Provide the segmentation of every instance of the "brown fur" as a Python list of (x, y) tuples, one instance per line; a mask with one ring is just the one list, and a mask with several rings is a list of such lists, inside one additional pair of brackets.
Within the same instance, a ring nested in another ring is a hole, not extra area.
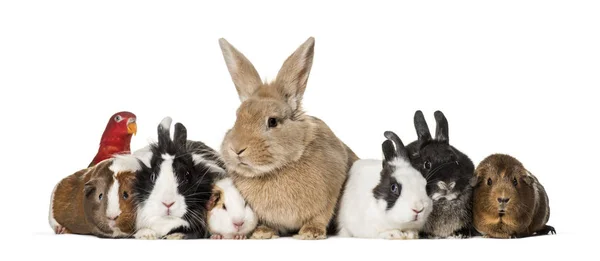
[[(280, 234), (297, 233), (296, 238), (305, 239), (321, 239), (326, 237), (326, 229), (333, 216), (349, 168), (358, 158), (350, 148), (340, 141), (328, 126), (318, 118), (305, 115), (302, 109), (301, 102), (312, 64), (314, 49), (314, 39), (310, 38), (285, 61), (274, 82), (263, 83), (253, 66), (245, 57), (224, 39), (220, 41), (226, 63), (242, 103), (237, 111), (237, 118), (233, 128), (226, 133), (221, 149), (224, 160), (237, 188), (259, 217), (259, 224), (252, 237), (257, 238), (273, 238)], [(276, 118), (278, 125), (273, 128), (268, 128), (268, 118)]]
[[(119, 205), (121, 212), (120, 216), (116, 219), (116, 225), (123, 233), (128, 234), (133, 234), (135, 231), (136, 210), (133, 200), (133, 188), (135, 180), (135, 172), (120, 172), (115, 175), (119, 185)], [(124, 197), (126, 192), (128, 196), (126, 200)]]
[[(494, 154), (483, 160), (476, 169), (476, 186), (474, 192), (474, 202), (473, 215), (475, 228), (486, 237), (505, 238), (530, 236), (545, 229), (550, 213), (548, 199), (544, 188), (534, 176), (516, 159), (508, 155)], [(507, 203), (499, 204), (499, 198), (508, 199)], [(501, 215), (500, 211), (502, 205), (505, 213)], [(492, 185), (488, 186), (488, 179), (492, 180)], [(516, 178), (517, 186), (512, 183)]]
[[(81, 170), (61, 180), (57, 186), (53, 195), (53, 199), (51, 213), (56, 221), (60, 226), (54, 230), (63, 233), (67, 233), (87, 235), (93, 235), (101, 237), (118, 237), (125, 236), (133, 232), (135, 219), (134, 208), (130, 200), (122, 201), (123, 190), (131, 191), (131, 187), (132, 183), (131, 178), (134, 173), (119, 173), (118, 177), (119, 183), (124, 185), (119, 188), (121, 215), (120, 214), (115, 223), (122, 233), (116, 233), (108, 224), (109, 221), (106, 214), (108, 191), (114, 182), (114, 174), (109, 168), (112, 163), (112, 159), (108, 159), (103, 161), (92, 167)], [(103, 193), (103, 200), (99, 201), (99, 195)]]

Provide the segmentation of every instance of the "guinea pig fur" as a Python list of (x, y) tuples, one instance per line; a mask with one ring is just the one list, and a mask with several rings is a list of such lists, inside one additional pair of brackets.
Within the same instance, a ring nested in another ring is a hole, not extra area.
[(114, 238), (130, 237), (135, 228), (135, 208), (132, 203), (131, 197), (133, 181), (135, 177), (135, 169), (130, 169), (130, 165), (127, 161), (135, 161), (135, 159), (124, 157), (120, 159), (111, 158), (103, 161), (92, 167), (81, 170), (63, 179), (55, 186), (51, 198), (49, 220), (51, 228), (58, 234), (71, 234), (94, 235), (99, 237)]
[(213, 188), (213, 192), (207, 208), (209, 212), (208, 215), (208, 225), (211, 235), (211, 239), (246, 239), (249, 235), (256, 228), (258, 220), (252, 209), (247, 203), (234, 185), (231, 178), (225, 178), (216, 182)]
[(535, 176), (524, 167), (522, 163), (513, 157), (505, 154), (493, 154), (484, 159), (477, 167), (475, 176), (472, 181), (474, 187), (474, 201), (473, 212), (474, 226), (484, 237), (501, 238), (515, 238), (555, 233), (555, 229), (547, 225), (550, 215), (549, 200), (544, 188)]
[(339, 236), (346, 237), (397, 239), (417, 239), (419, 234), (432, 210), (432, 201), (428, 196), (426, 190), (426, 181), (419, 171), (412, 167), (406, 149), (397, 135), (392, 132), (384, 132), (388, 139), (382, 145), (385, 161), (364, 159), (356, 161), (351, 168), (342, 198), (338, 218)]

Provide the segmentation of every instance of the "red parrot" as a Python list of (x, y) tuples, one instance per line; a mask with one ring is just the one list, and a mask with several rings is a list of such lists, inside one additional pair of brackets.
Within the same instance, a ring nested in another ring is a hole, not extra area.
[(109, 120), (107, 124), (104, 132), (101, 137), (100, 146), (96, 155), (88, 167), (92, 167), (99, 162), (109, 158), (116, 154), (124, 154), (131, 153), (130, 148), (131, 137), (137, 133), (136, 115), (130, 112), (123, 111), (114, 114)]

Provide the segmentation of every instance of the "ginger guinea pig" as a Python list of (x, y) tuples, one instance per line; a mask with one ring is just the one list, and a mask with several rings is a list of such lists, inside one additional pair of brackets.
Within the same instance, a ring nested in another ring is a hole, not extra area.
[(554, 228), (547, 225), (550, 215), (549, 200), (545, 190), (536, 177), (527, 170), (518, 160), (511, 156), (503, 154), (494, 154), (484, 159), (476, 169), (472, 183), (475, 187), (474, 192), (473, 218), (474, 226), (484, 237), (499, 238), (515, 238), (555, 233)]
[(211, 235), (211, 239), (246, 239), (249, 234), (254, 231), (257, 225), (257, 218), (254, 212), (244, 199), (233, 183), (231, 178), (225, 178), (216, 182), (213, 187), (213, 191), (207, 209), (209, 210), (208, 215), (208, 225)]
[(58, 234), (73, 234), (92, 235), (109, 238), (129, 237), (134, 232), (135, 226), (135, 209), (131, 199), (131, 191), (135, 177), (135, 167), (137, 163), (134, 158), (123, 157), (107, 159), (90, 168), (83, 169), (61, 180), (55, 187), (52, 193), (49, 215), (50, 227)]

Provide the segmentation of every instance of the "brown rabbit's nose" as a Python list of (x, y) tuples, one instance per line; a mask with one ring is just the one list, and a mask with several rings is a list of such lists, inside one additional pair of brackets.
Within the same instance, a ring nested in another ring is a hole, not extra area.
[(169, 208), (174, 205), (175, 202), (168, 203), (162, 202), (162, 203), (165, 207)]
[(233, 223), (236, 228), (242, 227), (244, 224), (244, 222), (242, 221), (240, 222), (235, 222)]
[(497, 198), (497, 199), (499, 203), (503, 203), (505, 204), (509, 202), (510, 198)]
[(240, 155), (248, 148), (243, 148), (245, 149), (242, 149), (235, 153), (238, 155)]

